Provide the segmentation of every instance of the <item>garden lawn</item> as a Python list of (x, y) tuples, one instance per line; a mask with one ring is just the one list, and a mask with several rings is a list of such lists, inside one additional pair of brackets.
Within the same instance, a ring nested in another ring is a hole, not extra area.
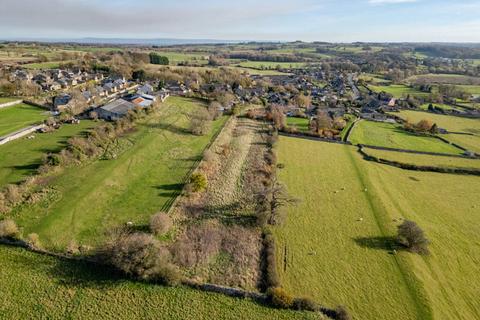
[(205, 103), (196, 100), (172, 97), (162, 104), (160, 111), (150, 116), (145, 120), (137, 124), (137, 131), (125, 137), (133, 143), (125, 152), (113, 160), (96, 161), (79, 167), (70, 168), (53, 180), (51, 186), (55, 191), (49, 199), (37, 204), (23, 207), (15, 213), (14, 217), (26, 234), (33, 232), (38, 233), (41, 239), (48, 248), (63, 250), (71, 241), (88, 245), (94, 245), (101, 241), (106, 230), (131, 222), (140, 227), (147, 225), (150, 216), (159, 211), (167, 210), (182, 188), (187, 174), (197, 162), (215, 133), (219, 131), (227, 117), (222, 117), (214, 122), (212, 130), (208, 135), (199, 137), (191, 134), (187, 130), (189, 122), (185, 114), (194, 112), (200, 108), (206, 107)]
[(104, 269), (82, 263), (61, 260), (28, 252), (22, 249), (11, 248), (2, 246), (0, 252), (0, 313), (2, 318), (14, 320), (29, 319), (126, 319), (192, 320), (202, 319), (325, 319), (315, 313), (280, 310), (262, 306), (248, 299), (236, 299), (217, 294), (198, 291), (183, 287), (173, 288), (125, 280)]
[(440, 128), (444, 128), (450, 132), (467, 133), (470, 135), (458, 134), (443, 134), (442, 137), (449, 141), (457, 144), (473, 152), (480, 153), (480, 119), (472, 119), (447, 115), (443, 115), (406, 110), (402, 110), (401, 112), (395, 114), (401, 117), (412, 122), (417, 122), (423, 119), (427, 119), (437, 124)]
[(48, 113), (44, 110), (34, 106), (28, 105), (22, 103), (17, 105), (12, 106), (3, 108), (0, 109), (0, 137), (7, 135), (16, 131), (32, 125), (40, 123), (48, 117)]
[(351, 133), (349, 139), (355, 145), (360, 144), (409, 150), (429, 152), (434, 152), (450, 154), (460, 154), (464, 152), (462, 150), (433, 137), (415, 135), (404, 130), (401, 126), (393, 124), (387, 123), (368, 121), (362, 120), (357, 123)]
[(93, 127), (96, 123), (89, 120), (82, 120), (80, 124), (76, 125), (72, 125), (68, 124), (64, 125), (59, 129), (49, 133), (39, 134), (35, 134), (35, 139), (30, 139), (22, 138), (12, 141), (0, 146), (0, 189), (9, 183), (18, 183), (28, 176), (34, 174), (41, 163), (43, 155), (50, 152), (53, 153), (58, 152), (67, 145), (66, 143), (69, 138), (80, 134)]
[[(480, 264), (480, 209), (480, 180), (473, 176), (408, 171), (363, 160), (354, 147), (283, 137), (279, 137), (278, 160), (285, 167), (279, 171), (279, 179), (286, 184), (290, 193), (301, 200), (299, 205), (289, 208), (287, 220), (283, 225), (273, 228), (277, 242), (277, 259), (282, 285), (294, 294), (309, 295), (332, 306), (343, 303), (351, 310), (355, 319), (478, 319), (480, 315), (480, 304), (478, 300)], [(405, 251), (395, 245), (396, 227), (403, 219), (412, 219), (422, 227), (431, 243), (429, 256), (422, 256)]]
[(306, 132), (309, 131), (309, 119), (305, 118), (291, 117), (287, 117), (287, 125), (290, 126), (295, 126), (298, 130), (302, 132)]

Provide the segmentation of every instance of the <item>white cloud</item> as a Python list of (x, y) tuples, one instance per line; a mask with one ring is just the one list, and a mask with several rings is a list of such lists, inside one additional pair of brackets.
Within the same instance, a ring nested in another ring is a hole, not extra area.
[[(262, 1), (254, 0), (246, 0), (233, 2), (220, 0), (208, 0), (206, 4), (197, 0), (169, 1), (143, 1), (133, 2), (126, 0), (107, 1), (101, 2), (94, 0), (50, 0), (46, 1), (32, 0), (0, 0), (1, 8), (8, 8), (9, 14), (3, 16), (0, 20), (0, 37), (69, 37), (69, 35), (111, 37), (216, 37), (221, 32), (234, 35), (239, 34), (236, 38), (243, 38), (241, 34), (253, 30), (262, 30), (267, 29), (272, 25), (270, 19), (280, 19), (318, 10), (326, 0), (302, 0), (290, 1), (266, 0)], [(26, 15), (26, 7), (30, 13)]]

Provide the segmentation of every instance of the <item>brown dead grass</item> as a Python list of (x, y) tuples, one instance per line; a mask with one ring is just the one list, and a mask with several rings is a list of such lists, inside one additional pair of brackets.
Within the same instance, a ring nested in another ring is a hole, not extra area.
[(172, 251), (175, 261), (183, 267), (184, 273), (198, 281), (209, 282), (255, 290), (260, 282), (260, 258), (262, 246), (261, 230), (256, 226), (252, 199), (254, 192), (262, 182), (257, 172), (264, 164), (264, 155), (267, 150), (262, 132), (263, 123), (243, 118), (233, 118), (227, 124), (209, 150), (205, 152), (204, 159), (198, 169), (208, 178), (208, 186), (205, 192), (185, 195), (179, 200), (171, 212), (175, 216), (178, 230), (176, 239), (172, 246)]

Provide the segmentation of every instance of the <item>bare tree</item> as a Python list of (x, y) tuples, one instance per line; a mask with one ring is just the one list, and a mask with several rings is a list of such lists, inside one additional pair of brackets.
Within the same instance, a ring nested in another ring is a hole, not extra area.
[(406, 247), (411, 251), (421, 254), (428, 254), (429, 252), (428, 248), (429, 240), (425, 236), (423, 230), (413, 221), (405, 220), (402, 224), (398, 226), (398, 242)]
[(257, 202), (257, 213), (263, 221), (273, 225), (281, 223), (283, 218), (283, 214), (282, 209), (289, 205), (294, 205), (298, 204), (300, 200), (290, 195), (285, 185), (278, 181), (278, 179), (274, 176), (271, 184), (258, 192), (256, 196)]
[(297, 105), (301, 108), (308, 108), (311, 104), (312, 101), (311, 96), (308, 96), (303, 93), (301, 93), (295, 97), (295, 101)]
[(186, 114), (187, 118), (191, 119), (190, 120), (190, 132), (191, 132), (196, 135), (205, 135), (210, 131), (211, 127), (211, 116), (207, 109), (201, 109), (200, 110), (194, 113), (188, 114)]

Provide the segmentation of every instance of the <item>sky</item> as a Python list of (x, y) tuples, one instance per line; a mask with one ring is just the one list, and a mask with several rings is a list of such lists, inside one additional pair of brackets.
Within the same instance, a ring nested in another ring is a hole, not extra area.
[(45, 38), (82, 38), (87, 37), (110, 38), (158, 38), (290, 41), (300, 40), (307, 41), (348, 42), (362, 41), (369, 42), (480, 42), (480, 0), (127, 0), (0, 0), (1, 15), (0, 24), (0, 39)]

